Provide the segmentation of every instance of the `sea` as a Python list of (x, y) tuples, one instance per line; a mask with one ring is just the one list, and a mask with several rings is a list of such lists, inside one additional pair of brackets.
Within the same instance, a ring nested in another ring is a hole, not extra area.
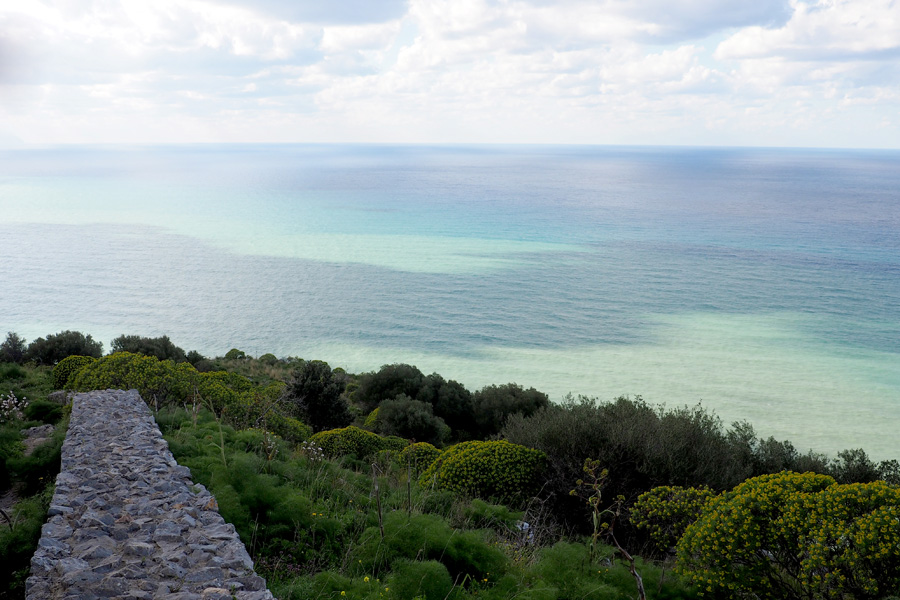
[(861, 447), (876, 461), (900, 457), (900, 151), (656, 147), (345, 145), (186, 145), (182, 146), (65, 146), (0, 150), (0, 336), (12, 330), (28, 340), (69, 329), (89, 333), (106, 347), (120, 334), (167, 335), (182, 348), (217, 357), (235, 347), (255, 357), (265, 353), (322, 360), (355, 373), (402, 361), (459, 381), (473, 391), (489, 384), (512, 382), (544, 391), (555, 401), (582, 394), (607, 401), (623, 394), (670, 407), (702, 405), (729, 423), (746, 419), (761, 436), (790, 440), (800, 451), (836, 452)]

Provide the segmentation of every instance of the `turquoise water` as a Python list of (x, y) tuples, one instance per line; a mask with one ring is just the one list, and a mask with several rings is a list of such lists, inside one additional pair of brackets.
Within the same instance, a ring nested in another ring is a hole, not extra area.
[(608, 398), (640, 394), (653, 403), (706, 405), (726, 420), (749, 419), (759, 431), (821, 452), (861, 446), (877, 458), (900, 457), (896, 431), (900, 413), (900, 152), (560, 147), (199, 146), (195, 147), (57, 148), (0, 152), (0, 332), (15, 331), (29, 339), (68, 328), (89, 332), (106, 344), (121, 333), (168, 334), (180, 346), (215, 355), (235, 346), (255, 355), (267, 352), (321, 359), (357, 372), (400, 360), (457, 379), (471, 388), (513, 380), (561, 398), (568, 392)]

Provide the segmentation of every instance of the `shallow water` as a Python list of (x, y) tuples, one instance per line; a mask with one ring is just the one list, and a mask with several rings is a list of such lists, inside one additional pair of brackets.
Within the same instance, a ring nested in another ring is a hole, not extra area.
[(139, 148), (65, 148), (0, 152), (0, 333), (11, 329), (29, 339), (68, 328), (89, 332), (106, 344), (119, 334), (168, 335), (180, 346), (219, 356), (230, 348), (325, 359), (355, 372), (390, 362), (410, 362), (470, 386), (512, 381), (547, 391), (555, 400), (570, 392), (607, 398), (640, 394), (653, 403), (706, 405), (729, 421), (748, 418), (761, 434), (790, 439), (800, 448), (830, 452), (860, 446), (877, 458), (900, 457), (896, 431), (900, 409), (900, 152), (716, 149), (507, 147), (200, 146)]

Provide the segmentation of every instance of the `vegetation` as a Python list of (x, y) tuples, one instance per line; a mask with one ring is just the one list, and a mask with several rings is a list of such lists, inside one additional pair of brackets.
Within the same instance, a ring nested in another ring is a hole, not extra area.
[[(415, 454), (431, 455), (438, 450), (423, 444), (407, 447), (396, 460), (378, 462), (374, 433), (355, 430), (319, 433), (297, 449), (271, 433), (260, 430), (239, 430), (217, 423), (213, 414), (203, 410), (196, 416), (182, 408), (168, 407), (156, 416), (178, 461), (190, 468), (195, 481), (204, 484), (216, 495), (222, 515), (234, 524), (277, 598), (335, 598), (405, 599), (560, 598), (625, 599), (633, 596), (633, 580), (610, 548), (601, 544), (592, 561), (585, 542), (577, 539), (544, 545), (542, 541), (551, 530), (549, 523), (540, 524), (539, 512), (515, 512), (504, 506), (431, 486), (421, 486), (409, 479), (409, 464), (402, 459)], [(696, 593), (679, 578), (638, 558), (646, 582), (664, 598), (696, 598)], [(329, 460), (312, 443), (324, 434), (373, 440), (365, 444), (370, 461), (358, 460), (359, 450)]]
[(542, 452), (501, 440), (497, 441), (475, 441), (463, 442), (443, 451), (419, 479), (422, 486), (434, 486), (440, 489), (447, 489), (470, 496), (494, 500), (508, 504), (521, 504), (537, 492), (546, 457)]
[[(290, 381), (284, 391), (284, 397), (293, 415), (312, 427), (315, 432), (348, 426), (353, 420), (347, 400), (342, 396), (348, 379), (342, 370), (335, 371), (324, 361), (314, 360), (312, 361), (303, 361), (295, 368)], [(267, 364), (272, 361), (265, 360)]]
[(112, 341), (110, 353), (122, 352), (139, 353), (148, 356), (153, 356), (161, 360), (171, 360), (177, 363), (186, 361), (187, 357), (185, 351), (171, 342), (168, 336), (163, 336), (156, 338), (145, 337), (137, 335), (122, 335)]
[(75, 355), (71, 355), (59, 361), (53, 369), (54, 389), (65, 389), (70, 379), (75, 375), (84, 367), (92, 363), (97, 359), (87, 356)]
[(25, 355), (27, 347), (24, 339), (14, 332), (8, 332), (6, 339), (0, 346), (0, 363), (6, 363), (23, 364)]
[(310, 438), (309, 442), (321, 448), (325, 455), (331, 457), (349, 456), (359, 459), (369, 458), (378, 452), (384, 450), (401, 450), (409, 443), (401, 438), (387, 438), (359, 428), (354, 426), (344, 428), (335, 429), (317, 433)]
[[(0, 529), (0, 579), (13, 582), (7, 597), (18, 597), (52, 489), (46, 487), (58, 467), (66, 411), (46, 399), (52, 389), (137, 388), (153, 409), (176, 458), (215, 494), (223, 516), (234, 524), (277, 598), (441, 599), (589, 599), (662, 598), (751, 598), (885, 600), (900, 589), (900, 462), (873, 462), (862, 449), (844, 450), (833, 459), (813, 452), (801, 453), (788, 441), (759, 438), (748, 423), (725, 424), (702, 406), (668, 408), (625, 396), (606, 403), (583, 396), (552, 405), (545, 394), (512, 383), (485, 387), (473, 393), (457, 382), (402, 364), (386, 365), (377, 371), (354, 375), (320, 361), (262, 355), (257, 360), (234, 348), (218, 359), (184, 352), (166, 337), (119, 336), (106, 357), (90, 336), (68, 331), (35, 340), (30, 346), (12, 332), (0, 347), (0, 389), (9, 390), (0, 397), (0, 489), (14, 487), (23, 498), (10, 515), (14, 526)], [(26, 458), (20, 430), (29, 424), (60, 421), (55, 437)]]
[[(46, 400), (51, 387), (52, 376), (48, 367), (20, 367), (14, 363), (0, 364), (0, 389), (10, 389), (8, 393), (0, 395), (0, 496), (11, 493), (18, 500), (11, 508), (0, 513), (0, 590), (0, 600), (24, 598), (31, 557), (37, 545), (53, 492), (53, 482), (60, 467), (60, 452), (65, 433), (67, 418), (62, 407)], [(51, 438), (36, 447), (26, 456), (22, 430), (47, 423), (56, 424), (56, 429)]]
[(28, 346), (24, 356), (25, 361), (33, 361), (40, 364), (53, 366), (61, 360), (71, 355), (81, 355), (99, 358), (102, 353), (102, 343), (92, 339), (91, 335), (85, 335), (80, 332), (67, 330), (56, 334), (49, 335), (45, 338), (39, 337)]
[(743, 597), (751, 594), (780, 599), (835, 598), (877, 599), (896, 592), (900, 586), (900, 490), (883, 482), (839, 485), (828, 475), (785, 472), (750, 479), (711, 501), (698, 520), (688, 527), (678, 545), (679, 569), (708, 592), (727, 597)]

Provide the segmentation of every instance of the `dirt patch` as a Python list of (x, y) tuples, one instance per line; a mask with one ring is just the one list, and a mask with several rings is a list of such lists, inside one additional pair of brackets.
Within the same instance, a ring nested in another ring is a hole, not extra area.
[(55, 429), (53, 425), (47, 424), (37, 427), (33, 427), (23, 431), (25, 438), (23, 441), (25, 448), (24, 455), (29, 456), (34, 450), (38, 446), (50, 439)]

